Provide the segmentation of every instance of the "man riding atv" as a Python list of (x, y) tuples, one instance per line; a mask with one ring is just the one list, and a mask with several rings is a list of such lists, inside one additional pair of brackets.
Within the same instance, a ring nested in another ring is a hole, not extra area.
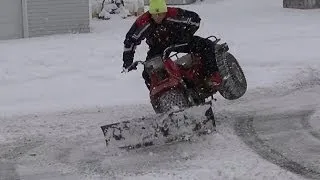
[[(127, 34), (124, 42), (123, 63), (124, 70), (129, 71), (135, 69), (139, 63), (144, 66), (143, 78), (150, 91), (150, 102), (156, 114), (160, 114), (113, 123), (101, 126), (107, 146), (111, 144), (122, 149), (131, 149), (154, 145), (159, 145), (181, 140), (197, 135), (209, 134), (215, 130), (215, 120), (212, 100), (214, 95), (217, 91), (223, 97), (228, 100), (235, 100), (243, 96), (247, 89), (247, 83), (243, 72), (237, 60), (229, 51), (228, 43), (217, 43), (221, 40), (212, 35), (207, 38), (202, 38), (193, 34), (198, 30), (201, 19), (197, 13), (179, 8), (172, 8), (166, 6), (165, 0), (150, 0), (150, 4), (149, 11), (140, 16), (132, 26)], [(149, 49), (146, 61), (137, 61), (133, 62), (136, 46), (140, 44), (144, 38), (151, 49)], [(187, 54), (173, 61), (170, 55), (171, 52), (182, 52)], [(215, 37), (214, 41), (209, 40), (210, 37)], [(207, 105), (211, 105), (207, 110)]]
[[(136, 46), (140, 44), (142, 40), (146, 39), (146, 43), (149, 45), (149, 49), (146, 60), (148, 60), (156, 56), (161, 56), (166, 48), (172, 45), (186, 43), (189, 45), (181, 47), (178, 51), (185, 53), (198, 53), (202, 59), (205, 71), (204, 74), (207, 80), (211, 81), (215, 89), (221, 84), (222, 80), (219, 73), (215, 57), (215, 45), (211, 40), (193, 35), (199, 28), (201, 19), (197, 13), (179, 8), (171, 7), (167, 7), (165, 0), (150, 0), (149, 6), (149, 10), (140, 16), (136, 20), (127, 33), (124, 41), (123, 64), (123, 68), (127, 69), (133, 62)], [(142, 74), (146, 85), (150, 90), (150, 78), (147, 72), (144, 70)]]

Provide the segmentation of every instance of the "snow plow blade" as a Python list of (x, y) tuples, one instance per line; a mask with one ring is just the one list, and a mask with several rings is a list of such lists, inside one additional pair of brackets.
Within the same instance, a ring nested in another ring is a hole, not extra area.
[(173, 111), (163, 114), (133, 119), (129, 121), (124, 121), (103, 126), (101, 126), (105, 139), (107, 147), (114, 147), (122, 149), (134, 149), (148, 146), (161, 145), (178, 141), (188, 140), (194, 136), (199, 136), (205, 134), (209, 134), (215, 131), (215, 122), (211, 107), (200, 106), (202, 107), (194, 107), (189, 109)]

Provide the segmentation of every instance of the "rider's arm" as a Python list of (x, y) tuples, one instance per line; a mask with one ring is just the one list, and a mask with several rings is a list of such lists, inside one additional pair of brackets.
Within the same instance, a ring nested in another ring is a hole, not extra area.
[(198, 14), (192, 11), (187, 10), (179, 8), (168, 8), (168, 16), (167, 20), (177, 23), (183, 28), (187, 31), (184, 32), (188, 34), (188, 35), (192, 35), (199, 29), (200, 25), (201, 18), (200, 17)]
[(127, 33), (124, 42), (124, 46), (123, 57), (124, 65), (122, 65), (126, 68), (130, 65), (132, 64), (134, 57), (135, 50), (137, 45), (141, 44), (141, 42), (145, 37), (145, 33), (150, 25), (149, 20), (150, 22), (150, 15), (147, 11), (146, 13), (142, 15), (136, 20)]

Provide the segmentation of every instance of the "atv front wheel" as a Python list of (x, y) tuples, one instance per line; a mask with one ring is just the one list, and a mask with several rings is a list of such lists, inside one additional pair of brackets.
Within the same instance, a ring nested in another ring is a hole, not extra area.
[(189, 107), (189, 105), (188, 101), (186, 97), (182, 91), (178, 89), (172, 89), (167, 91), (162, 94), (157, 98), (151, 101), (152, 106), (156, 113), (162, 113), (167, 112), (173, 109), (179, 109)]
[(244, 95), (247, 89), (247, 82), (244, 74), (241, 67), (238, 62), (237, 60), (231, 53), (227, 52), (223, 52), (222, 54), (217, 55), (217, 64), (221, 75), (223, 80), (221, 86), (218, 91), (225, 99), (232, 100), (238, 99)]

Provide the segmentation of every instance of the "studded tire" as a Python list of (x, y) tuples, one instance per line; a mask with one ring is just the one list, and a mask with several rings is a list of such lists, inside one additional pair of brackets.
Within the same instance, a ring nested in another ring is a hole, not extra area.
[(239, 98), (243, 96), (247, 90), (247, 82), (244, 74), (242, 69), (237, 60), (231, 53), (227, 52), (223, 52), (222, 54), (217, 55), (217, 64), (221, 75), (223, 79), (221, 87), (219, 89), (219, 93), (226, 99), (230, 100), (234, 100)]
[(182, 91), (178, 89), (172, 89), (165, 92), (156, 99), (152, 101), (151, 102), (152, 106), (156, 113), (162, 113), (167, 112), (173, 109), (179, 109), (189, 107), (189, 105), (188, 101), (186, 97)]

